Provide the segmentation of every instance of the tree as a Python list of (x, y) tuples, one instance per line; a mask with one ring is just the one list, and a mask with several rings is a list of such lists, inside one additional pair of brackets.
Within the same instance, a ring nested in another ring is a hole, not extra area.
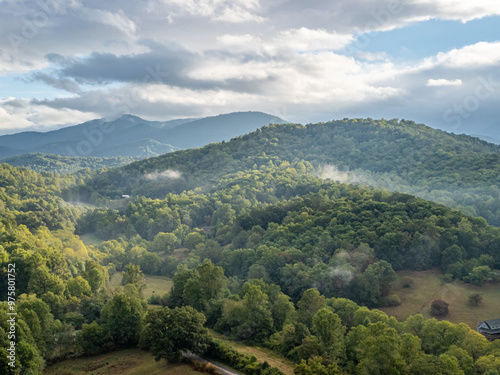
[(36, 294), (40, 296), (50, 291), (56, 294), (62, 294), (65, 288), (63, 280), (59, 277), (51, 273), (47, 266), (43, 266), (36, 269), (32, 272), (28, 285), (28, 291), (31, 293)]
[(142, 291), (146, 286), (144, 282), (144, 275), (141, 270), (139, 265), (128, 264), (123, 274), (122, 285), (131, 284), (135, 286), (140, 294)]
[(209, 338), (207, 329), (203, 327), (206, 319), (203, 314), (198, 312), (189, 306), (172, 309), (165, 307), (148, 311), (145, 320), (145, 326), (141, 336), (141, 346), (150, 350), (158, 362), (162, 357), (170, 362), (176, 362), (180, 360), (183, 352), (191, 352), (197, 354), (202, 354), (208, 347)]
[(401, 340), (396, 330), (387, 326), (385, 323), (377, 322), (377, 323), (369, 325), (365, 331), (357, 349), (359, 363), (357, 366), (357, 373), (362, 374), (406, 374), (408, 366), (403, 357), (401, 351)]
[(180, 241), (175, 234), (171, 233), (159, 232), (154, 238), (154, 239), (150, 245), (150, 250), (154, 252), (160, 252), (164, 251), (170, 253), (174, 250), (180, 246)]
[(470, 295), (468, 299), (471, 306), (477, 306), (483, 303), (483, 297), (482, 295), (478, 293), (473, 293), (475, 294)]
[(79, 298), (81, 298), (85, 296), (90, 296), (92, 291), (90, 286), (87, 280), (85, 280), (82, 276), (78, 276), (75, 278), (71, 278), (73, 279), (68, 280), (66, 287), (67, 290), (70, 295)]
[(314, 315), (313, 320), (313, 325), (312, 329), (313, 331), (319, 339), (324, 351), (324, 357), (331, 362), (335, 361), (341, 354), (343, 349), (344, 335), (347, 327), (342, 326), (341, 321), (337, 314), (335, 314), (328, 308), (323, 308)]
[(298, 304), (298, 315), (299, 321), (303, 322), (307, 327), (311, 328), (313, 321), (313, 316), (320, 310), (326, 306), (325, 297), (321, 295), (317, 289), (312, 288), (305, 291), (302, 296)]
[(370, 279), (377, 282), (380, 289), (380, 295), (383, 297), (388, 295), (390, 291), (390, 285), (397, 280), (397, 275), (393, 269), (390, 263), (382, 260), (371, 265), (365, 270), (364, 275)]
[(203, 243), (205, 239), (205, 236), (197, 232), (192, 232), (188, 234), (187, 234), (184, 240), (184, 245), (190, 250), (194, 250), (198, 244)]
[(111, 300), (107, 302), (102, 311), (102, 322), (104, 326), (110, 333), (113, 342), (119, 347), (131, 347), (137, 345), (142, 327), (144, 308), (141, 302), (138, 298), (130, 297), (124, 294), (116, 294)]
[(302, 360), (300, 364), (295, 367), (294, 372), (295, 375), (335, 375), (342, 374), (338, 368), (337, 364), (331, 364), (327, 367), (322, 364), (322, 357), (312, 357), (306, 361)]
[(104, 288), (109, 279), (109, 275), (106, 268), (105, 268), (94, 261), (87, 261), (85, 264), (85, 272), (83, 276), (88, 282), (93, 292), (95, 293)]
[(480, 286), (484, 284), (491, 276), (491, 270), (489, 266), (476, 266), (478, 267), (474, 267), (468, 278), (472, 283), (478, 286)]
[(215, 266), (211, 261), (207, 259), (193, 271), (190, 274), (184, 285), (182, 297), (185, 303), (190, 305), (200, 311), (207, 312), (210, 301), (222, 298), (226, 289), (228, 282), (227, 278), (225, 277), (223, 268), (219, 266)]
[(271, 305), (271, 310), (274, 323), (276, 330), (280, 331), (286, 323), (296, 322), (296, 315), (295, 308), (289, 297), (284, 294), (285, 293), (280, 292)]
[(449, 311), (449, 307), (448, 309), (449, 304), (446, 302), (442, 300), (434, 300), (431, 305), (431, 307), (430, 311), (431, 315), (439, 317), (442, 317), (447, 315)]
[(77, 337), (77, 345), (80, 351), (85, 355), (91, 355), (101, 353), (103, 352), (105, 348), (108, 341), (108, 333), (103, 326), (94, 321), (90, 324), (83, 324), (81, 333)]
[(273, 323), (272, 314), (269, 305), (268, 296), (263, 292), (259, 286), (251, 284), (243, 299), (243, 323), (237, 328), (238, 336), (243, 339), (256, 342), (263, 342), (270, 337), (273, 332)]

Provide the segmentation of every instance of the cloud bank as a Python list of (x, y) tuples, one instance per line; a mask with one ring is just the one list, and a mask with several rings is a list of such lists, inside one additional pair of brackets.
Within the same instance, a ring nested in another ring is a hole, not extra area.
[[(197, 117), (235, 111), (260, 110), (297, 122), (313, 122), (346, 117), (364, 117), (409, 118), (451, 131), (469, 130), (472, 125), (481, 133), (494, 126), (489, 119), (496, 118), (496, 103), (500, 98), (499, 89), (500, 41), (480, 40), (435, 54), (401, 61), (383, 50), (375, 51), (369, 49), (377, 44), (377, 34), (432, 20), (467, 22), (500, 16), (500, 2), (491, 0), (466, 1), (446, 0), (344, 0), (333, 2), (288, 0), (252, 1), (206, 0), (148, 0), (143, 2), (82, 0), (1, 1), (0, 14), (0, 63), (0, 132), (81, 122), (92, 118), (131, 113), (150, 119), (163, 120), (179, 117)], [(473, 102), (477, 89), (484, 80), (489, 80), (488, 94)], [(50, 96), (36, 93), (34, 87), (50, 91)], [(15, 94), (22, 87), (29, 95)]]

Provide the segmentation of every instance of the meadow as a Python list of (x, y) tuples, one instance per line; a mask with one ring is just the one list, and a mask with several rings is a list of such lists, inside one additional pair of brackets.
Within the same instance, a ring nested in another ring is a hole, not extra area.
[[(421, 314), (430, 318), (430, 307), (433, 300), (440, 299), (449, 303), (449, 314), (444, 319), (454, 323), (465, 323), (473, 329), (477, 328), (478, 323), (485, 320), (500, 318), (500, 283), (486, 283), (481, 287), (459, 281), (448, 283), (443, 282), (443, 274), (437, 269), (422, 271), (402, 271), (398, 272), (400, 282), (394, 287), (394, 291), (402, 301), (400, 306), (380, 308), (389, 315), (395, 317), (399, 320), (404, 320), (412, 314)], [(477, 306), (469, 305), (469, 296), (478, 292), (483, 298), (483, 302)], [(405, 289), (400, 281), (405, 277), (410, 277), (414, 282), (412, 287)]]
[(44, 375), (85, 375), (89, 374), (96, 375), (142, 375), (146, 374), (151, 375), (182, 375), (201, 374), (192, 369), (189, 365), (183, 364), (169, 364), (163, 360), (156, 362), (153, 356), (148, 352), (137, 349), (128, 349), (96, 356), (73, 359), (69, 359), (49, 366), (43, 372)]

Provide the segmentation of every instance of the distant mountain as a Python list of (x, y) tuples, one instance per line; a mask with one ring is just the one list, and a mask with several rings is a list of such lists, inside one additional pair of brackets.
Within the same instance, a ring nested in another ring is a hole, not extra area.
[(29, 153), (39, 153), (54, 154), (63, 156), (108, 157), (145, 157), (156, 156), (179, 149), (187, 148), (200, 147), (212, 142), (218, 142), (253, 131), (270, 123), (284, 123), (285, 121), (277, 117), (258, 112), (242, 112), (198, 119), (178, 119), (164, 122), (148, 121), (132, 115), (124, 115), (113, 120), (100, 119), (69, 127), (47, 132), (25, 132), (9, 135), (0, 136), (0, 158), (6, 158)]

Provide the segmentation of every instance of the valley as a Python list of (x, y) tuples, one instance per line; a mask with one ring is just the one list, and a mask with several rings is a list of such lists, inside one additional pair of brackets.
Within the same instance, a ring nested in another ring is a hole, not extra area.
[[(4, 209), (0, 228), (2, 268), (13, 262), (19, 270), (17, 289), (18, 328), (28, 345), (19, 345), (18, 366), (38, 371), (51, 361), (44, 374), (135, 373), (145, 368), (151, 373), (190, 373), (194, 367), (179, 363), (184, 353), (191, 352), (245, 374), (362, 374), (374, 367), (401, 368), (406, 375), (440, 371), (457, 374), (473, 367), (479, 375), (496, 369), (497, 346), (474, 331), (479, 322), (497, 316), (499, 299), (500, 229), (495, 224), (496, 201), (479, 193), (485, 189), (495, 192), (498, 147), (475, 138), (452, 135), (409, 122), (364, 119), (312, 125), (273, 124), (234, 139), (194, 149), (182, 150), (116, 167), (59, 174), (37, 172), (3, 163), (0, 175), (1, 203)], [(438, 315), (430, 309), (435, 300), (443, 300), (448, 310)], [(433, 195), (437, 202), (407, 193), (405, 189)], [(468, 299), (472, 294), (480, 294), (474, 306)], [(1, 311), (6, 317), (7, 305), (3, 302)], [(391, 338), (380, 347), (381, 337)], [(391, 139), (381, 149), (382, 139)]]

